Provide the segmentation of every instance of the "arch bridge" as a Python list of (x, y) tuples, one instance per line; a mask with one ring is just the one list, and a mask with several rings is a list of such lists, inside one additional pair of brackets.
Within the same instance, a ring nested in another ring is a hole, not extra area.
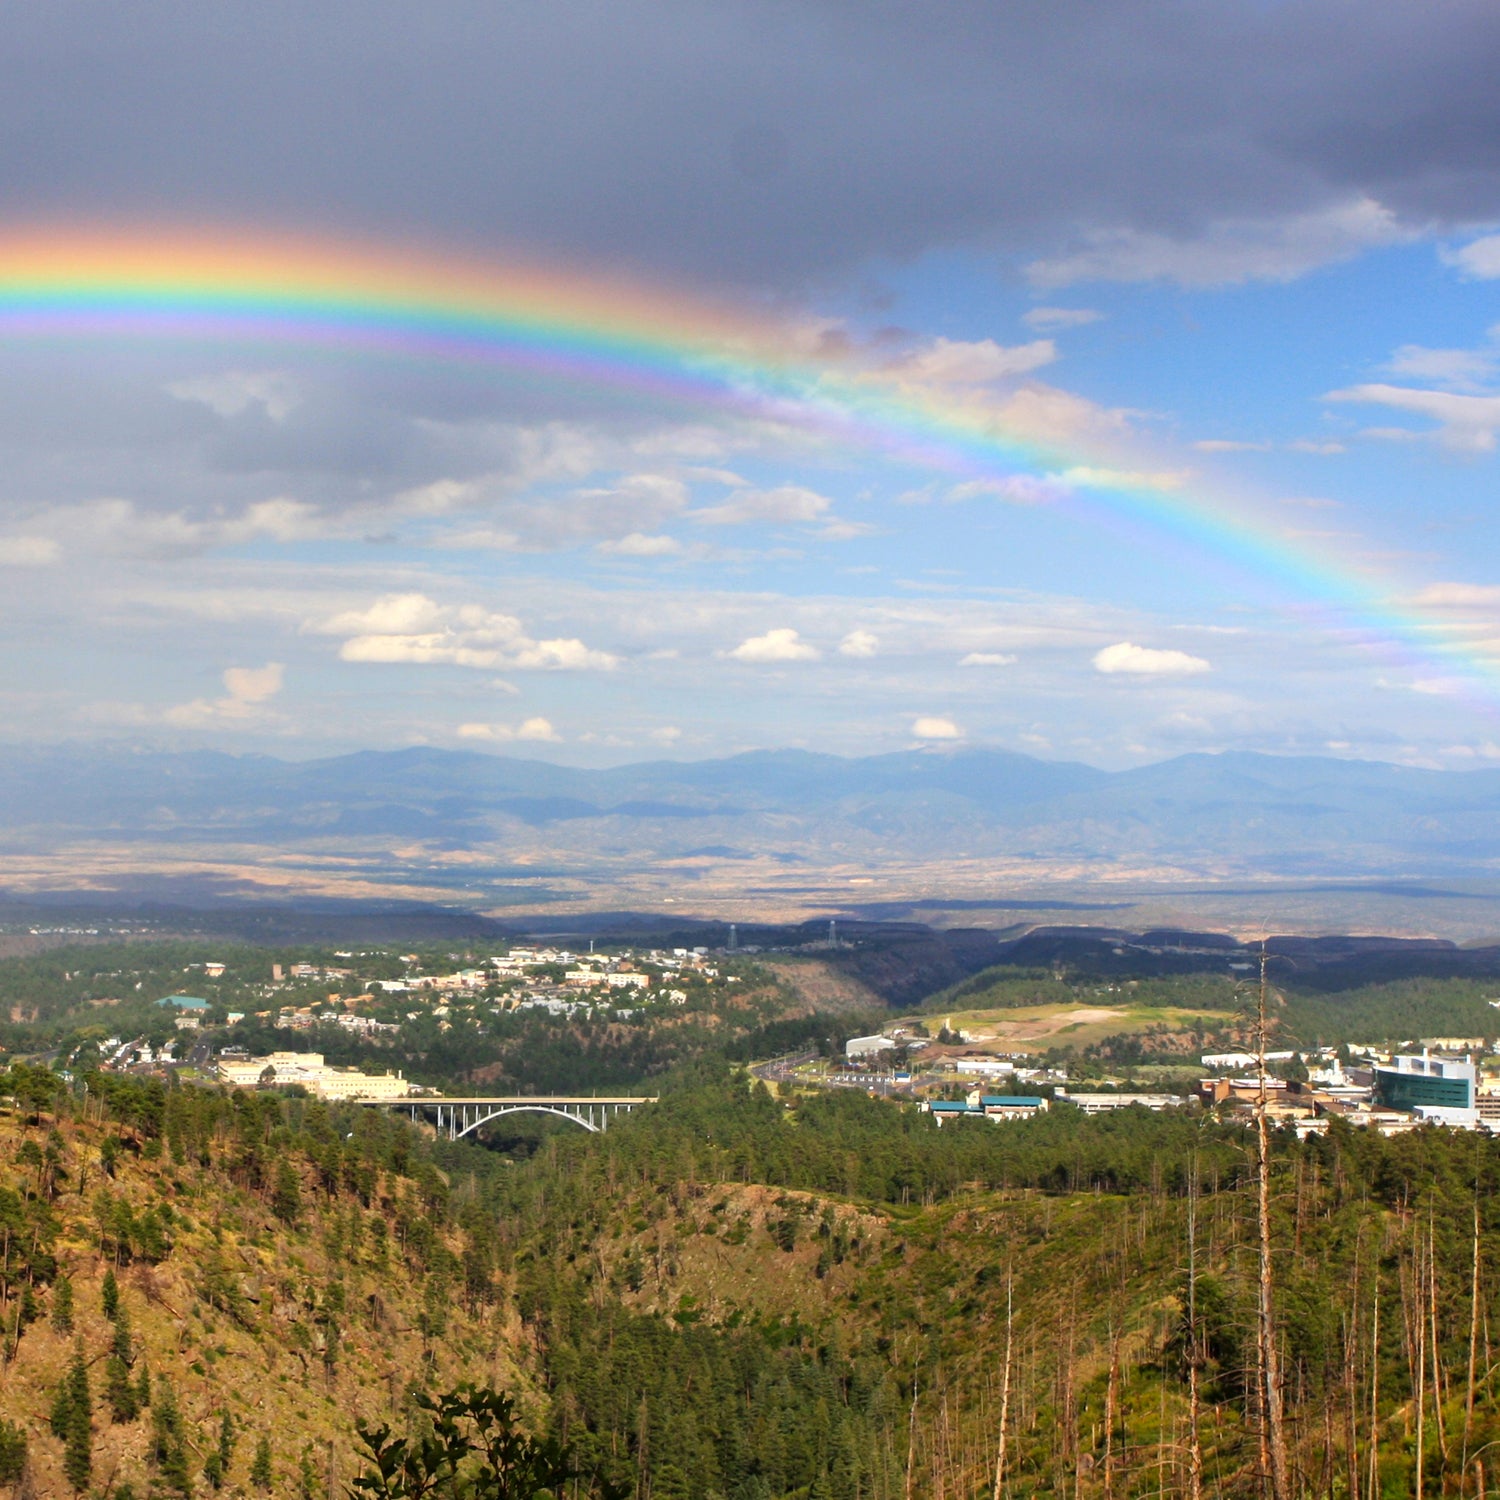
[(636, 1108), (657, 1102), (655, 1097), (558, 1095), (554, 1096), (454, 1097), (421, 1095), (394, 1099), (359, 1099), (352, 1102), (407, 1114), (414, 1122), (424, 1118), (451, 1141), (466, 1136), (494, 1120), (514, 1113), (540, 1113), (570, 1120), (588, 1130), (602, 1133), (613, 1119)]

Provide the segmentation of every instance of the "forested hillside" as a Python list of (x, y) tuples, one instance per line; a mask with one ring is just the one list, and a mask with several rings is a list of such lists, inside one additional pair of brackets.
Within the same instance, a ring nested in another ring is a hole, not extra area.
[[(558, 1430), (616, 1461), (640, 1494), (775, 1497), (990, 1496), (1003, 1433), (1006, 1494), (1260, 1495), (1264, 1468), (1256, 1351), (1257, 1267), (1251, 1137), (1239, 1126), (1137, 1111), (1090, 1119), (1063, 1108), (1029, 1123), (946, 1127), (854, 1095), (787, 1104), (732, 1082), (700, 1083), (598, 1143), (562, 1138), (505, 1185), (520, 1312), (535, 1336)], [(1428, 1493), (1473, 1484), (1500, 1439), (1491, 1339), (1500, 1262), (1500, 1152), (1488, 1141), (1431, 1131), (1393, 1138), (1338, 1128), (1323, 1140), (1276, 1139), (1271, 1182), (1274, 1298), (1290, 1494), (1413, 1494), (1419, 1460)]]
[(8, 1077), (15, 1108), (0, 1123), (0, 1298), (4, 1332), (0, 1474), (24, 1493), (48, 1497), (88, 1491), (117, 1497), (262, 1492), (290, 1496), (336, 1494), (354, 1472), (351, 1419), (400, 1420), (411, 1386), (449, 1386), (464, 1377), (493, 1381), (529, 1396), (512, 1304), (496, 1275), (496, 1224), (471, 1178), (439, 1170), (424, 1142), (403, 1123), (366, 1110), (334, 1116), (317, 1102), (146, 1085), (94, 1076), (87, 1095), (60, 1097), (54, 1076), (22, 1066)]
[[(420, 1431), (415, 1395), (474, 1380), (514, 1392), (526, 1425), (565, 1444), (583, 1473), (576, 1496), (613, 1484), (639, 1500), (964, 1500), (992, 1495), (999, 1463), (1005, 1494), (1260, 1496), (1263, 1492), (1253, 1140), (1242, 1127), (1194, 1113), (1084, 1117), (1063, 1106), (1029, 1123), (947, 1125), (857, 1093), (780, 1099), (722, 1063), (706, 1062), (665, 1084), (661, 1102), (595, 1137), (559, 1124), (523, 1159), (432, 1138), (375, 1111), (100, 1077), (67, 1095), (40, 1069), (13, 1068), (0, 1127), (0, 1298), (5, 1338), (0, 1475), (21, 1493), (342, 1495), (360, 1467), (355, 1418)], [(1477, 1492), (1500, 1442), (1494, 1347), (1500, 1267), (1500, 1149), (1485, 1139), (1429, 1130), (1389, 1139), (1336, 1127), (1322, 1140), (1275, 1139), (1271, 1185), (1274, 1305), (1290, 1495), (1415, 1493)]]

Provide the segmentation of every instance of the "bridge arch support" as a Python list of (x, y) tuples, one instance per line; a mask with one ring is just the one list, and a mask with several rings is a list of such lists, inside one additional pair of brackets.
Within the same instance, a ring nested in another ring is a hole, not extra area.
[(505, 1106), (473, 1120), (458, 1129), (452, 1138), (460, 1138), (469, 1134), (491, 1121), (506, 1115), (518, 1113), (532, 1113), (545, 1114), (569, 1120), (592, 1132), (601, 1132), (604, 1128), (602, 1123), (596, 1123), (573, 1110), (549, 1105), (522, 1105)]
[(602, 1133), (615, 1118), (642, 1105), (656, 1102), (654, 1098), (560, 1096), (466, 1097), (418, 1096), (387, 1100), (356, 1100), (362, 1104), (401, 1111), (415, 1121), (425, 1119), (441, 1134), (452, 1140), (471, 1135), (485, 1124), (506, 1115), (518, 1113), (543, 1114), (565, 1119), (591, 1132)]

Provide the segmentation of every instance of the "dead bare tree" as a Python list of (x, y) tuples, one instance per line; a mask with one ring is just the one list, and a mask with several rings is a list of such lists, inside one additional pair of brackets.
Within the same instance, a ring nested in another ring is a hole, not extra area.
[(1013, 1329), (1013, 1271), (1008, 1267), (1006, 1289), (1006, 1339), (1001, 1391), (999, 1429), (992, 1495), (992, 1500), (1001, 1500), (1005, 1466), (1011, 1380)]
[(1191, 1163), (1188, 1208), (1188, 1248), (1189, 1252), (1187, 1353), (1189, 1382), (1188, 1500), (1202, 1500), (1202, 1455), (1200, 1429), (1201, 1396), (1200, 1385), (1201, 1346), (1197, 1314), (1197, 1269), (1196, 1238), (1198, 1185), (1198, 1165), (1196, 1155)]
[(1258, 1280), (1259, 1284), (1258, 1361), (1264, 1431), (1264, 1444), (1272, 1500), (1290, 1500), (1280, 1366), (1275, 1324), (1270, 1197), (1270, 1141), (1266, 1066), (1267, 1036), (1267, 948), (1262, 941), (1255, 1034), (1257, 1051), (1258, 1085), (1254, 1109), (1257, 1161), (1257, 1212), (1259, 1253)]

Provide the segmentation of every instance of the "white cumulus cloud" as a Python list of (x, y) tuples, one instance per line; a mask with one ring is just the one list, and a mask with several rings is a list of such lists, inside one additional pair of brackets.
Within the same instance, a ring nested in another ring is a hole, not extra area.
[(1455, 348), (1438, 348), (1410, 344), (1399, 347), (1384, 367), (1388, 373), (1399, 377), (1431, 382), (1456, 389), (1472, 389), (1482, 385), (1495, 373), (1496, 357), (1494, 350)]
[(930, 741), (955, 740), (963, 738), (963, 731), (951, 718), (938, 716), (919, 716), (912, 721), (911, 732), (916, 739)]
[(839, 655), (852, 658), (871, 658), (877, 654), (879, 643), (878, 637), (866, 630), (856, 629), (846, 634), (837, 647)]
[(497, 743), (524, 741), (559, 743), (562, 739), (548, 719), (542, 717), (531, 717), (517, 726), (478, 722), (463, 723), (457, 728), (459, 738)]
[(648, 535), (638, 532), (632, 532), (617, 540), (607, 540), (598, 544), (598, 550), (604, 553), (630, 557), (651, 557), (675, 555), (682, 551), (681, 544), (672, 537), (664, 535)]
[(820, 655), (815, 647), (801, 640), (797, 631), (790, 628), (774, 628), (759, 636), (748, 638), (727, 654), (732, 658), (747, 663), (759, 664), (814, 660)]
[(163, 716), (165, 722), (180, 728), (208, 727), (218, 723), (234, 723), (253, 718), (269, 700), (279, 694), (284, 684), (284, 665), (278, 662), (270, 662), (260, 667), (230, 667), (221, 674), (226, 696), (216, 699), (199, 699), (167, 709)]
[(1003, 346), (993, 340), (959, 341), (940, 337), (901, 362), (897, 368), (901, 376), (936, 385), (981, 385), (1026, 374), (1054, 362), (1057, 357), (1056, 345), (1048, 338), (1017, 346)]
[(264, 702), (281, 691), (284, 679), (284, 669), (282, 663), (272, 662), (258, 668), (232, 667), (225, 670), (222, 679), (230, 698), (238, 702), (253, 704)]
[[(1494, 451), (1500, 424), (1500, 396), (1463, 394), (1451, 391), (1409, 388), (1380, 383), (1369, 383), (1328, 393), (1323, 399), (1335, 402), (1375, 404), (1429, 418), (1437, 424), (1434, 436), (1445, 446), (1462, 452), (1479, 453)], [(1374, 435), (1410, 439), (1421, 434), (1400, 428), (1375, 431)]]
[(1038, 331), (1056, 330), (1084, 326), (1100, 320), (1105, 316), (1097, 310), (1081, 308), (1068, 308), (1053, 306), (1038, 306), (1024, 314), (1021, 321), (1028, 327)]
[(808, 488), (790, 484), (767, 489), (743, 489), (732, 492), (722, 504), (693, 510), (689, 514), (694, 521), (708, 525), (785, 524), (808, 524), (821, 520), (833, 504), (828, 498)]
[(1121, 642), (1102, 649), (1093, 656), (1093, 666), (1101, 673), (1159, 677), (1195, 675), (1212, 670), (1208, 660), (1177, 650), (1145, 648), (1129, 642)]
[(1016, 504), (1027, 505), (1049, 504), (1065, 498), (1070, 492), (1070, 486), (1057, 476), (1016, 474), (999, 478), (966, 481), (951, 487), (945, 497), (952, 502), (964, 502), (974, 499), (991, 497)]
[(176, 382), (165, 387), (169, 394), (180, 400), (205, 406), (222, 418), (235, 417), (255, 406), (260, 407), (271, 421), (281, 423), (299, 403), (299, 394), (295, 383), (283, 372), (232, 371), (223, 374)]
[(1085, 281), (1137, 282), (1167, 280), (1190, 286), (1234, 285), (1256, 280), (1289, 281), (1321, 265), (1351, 258), (1367, 248), (1410, 240), (1414, 235), (1388, 208), (1367, 196), (1292, 217), (1221, 219), (1195, 238), (1174, 238), (1158, 232), (1127, 229), (1095, 231), (1076, 253), (1032, 263), (1026, 272), (1035, 286), (1057, 288)]
[(589, 647), (576, 638), (535, 639), (526, 634), (519, 619), (475, 605), (445, 606), (420, 593), (385, 595), (364, 610), (346, 611), (309, 626), (318, 633), (345, 637), (338, 652), (344, 662), (455, 665), (487, 669), (502, 668), (528, 670), (609, 670), (619, 664), (616, 656)]
[(61, 550), (57, 541), (50, 537), (21, 535), (21, 536), (0, 537), (0, 566), (35, 567), (51, 564), (59, 558)]
[(1500, 279), (1500, 235), (1492, 234), (1473, 241), (1457, 250), (1446, 252), (1443, 257), (1446, 262), (1468, 277), (1474, 279)]
[(1018, 660), (1016, 656), (1002, 653), (970, 652), (961, 659), (958, 664), (961, 668), (1001, 667), (1013, 664)]
[(1410, 602), (1416, 607), (1424, 609), (1500, 609), (1500, 586), (1471, 584), (1462, 582), (1436, 582), (1425, 587), (1413, 596)]

